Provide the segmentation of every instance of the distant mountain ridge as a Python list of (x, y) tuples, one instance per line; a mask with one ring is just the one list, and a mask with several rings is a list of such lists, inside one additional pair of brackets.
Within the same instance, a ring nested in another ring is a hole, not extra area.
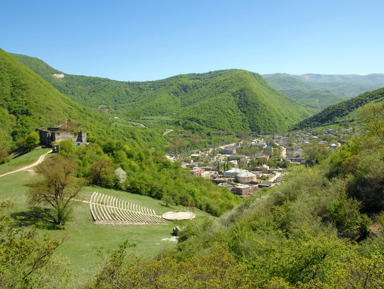
[(301, 103), (313, 108), (319, 111), (329, 106), (359, 95), (365, 92), (374, 90), (379, 88), (384, 87), (384, 74), (371, 74), (363, 76), (359, 75), (333, 75), (311, 74), (298, 75), (280, 74), (268, 74), (263, 76), (270, 84), (270, 85)]
[(306, 80), (310, 82), (337, 82), (354, 83), (358, 82), (358, 83), (384, 86), (384, 74), (373, 73), (366, 75), (353, 75), (355, 74), (348, 75), (337, 75), (315, 74), (291, 75), (297, 78)]
[(20, 55), (12, 54), (12, 56), (33, 70), (61, 92), (79, 103), (98, 110), (124, 117), (131, 120), (150, 123), (152, 121), (163, 122), (169, 125), (175, 125), (193, 131), (203, 131), (207, 129), (235, 131), (246, 131), (269, 132), (285, 131), (293, 124), (311, 115), (310, 111), (302, 105), (274, 89), (258, 74), (242, 70), (227, 70), (198, 74), (179, 75), (158, 81), (138, 82), (125, 82), (93, 77), (70, 75), (64, 74), (64, 78), (56, 78), (51, 75), (61, 73), (38, 59)]

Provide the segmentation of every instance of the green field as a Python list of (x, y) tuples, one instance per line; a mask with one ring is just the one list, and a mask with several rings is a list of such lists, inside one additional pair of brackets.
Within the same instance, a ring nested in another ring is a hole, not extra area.
[[(97, 253), (97, 247), (104, 250), (115, 249), (126, 240), (137, 245), (129, 250), (139, 257), (152, 257), (163, 251), (176, 246), (175, 242), (161, 240), (172, 237), (172, 228), (177, 225), (182, 226), (184, 221), (174, 222), (167, 221), (166, 225), (131, 226), (127, 225), (95, 225), (92, 219), (88, 204), (76, 202), (72, 216), (65, 230), (51, 230), (39, 228), (39, 221), (35, 224), (40, 232), (62, 239), (65, 240), (56, 253), (61, 256), (69, 258), (77, 281), (84, 281), (101, 267), (101, 260)], [(29, 211), (28, 200), (29, 184), (39, 176), (29, 172), (23, 171), (0, 178), (0, 202), (10, 200), (14, 205), (11, 211), (14, 217), (24, 224), (31, 225), (30, 220), (23, 219)], [(132, 194), (125, 192), (93, 187), (84, 187), (78, 198), (89, 201), (91, 194), (95, 191), (113, 196), (129, 202), (155, 210), (158, 215), (168, 211), (186, 209), (181, 207), (165, 207), (162, 201), (139, 195)], [(24, 164), (33, 163), (41, 153), (47, 150), (35, 152), (23, 156)], [(14, 160), (7, 164), (0, 166), (0, 171), (12, 170), (20, 165), (21, 161), (16, 165)], [(196, 209), (195, 213), (198, 218), (207, 217), (207, 214)]]
[(12, 171), (14, 170), (33, 163), (38, 159), (38, 157), (52, 149), (43, 149), (35, 150), (27, 154), (26, 154), (20, 156), (16, 156), (18, 155), (11, 156), (11, 162), (6, 163), (2, 165), (0, 165), (0, 175), (7, 172)]

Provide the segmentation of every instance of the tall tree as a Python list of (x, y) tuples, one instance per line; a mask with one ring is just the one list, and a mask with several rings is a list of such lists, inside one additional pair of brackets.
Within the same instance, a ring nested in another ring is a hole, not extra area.
[(42, 174), (43, 179), (33, 184), (31, 188), (30, 196), (32, 204), (40, 203), (50, 205), (53, 209), (49, 215), (52, 222), (57, 225), (64, 227), (65, 223), (68, 219), (70, 213), (72, 209), (71, 200), (79, 194), (83, 183), (77, 179), (74, 175), (77, 169), (77, 164), (74, 162), (57, 155), (41, 163), (37, 169), (38, 173)]

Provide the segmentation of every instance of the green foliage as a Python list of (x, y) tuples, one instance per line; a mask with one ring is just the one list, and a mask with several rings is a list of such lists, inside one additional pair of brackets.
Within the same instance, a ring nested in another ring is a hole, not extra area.
[(338, 232), (341, 237), (348, 238), (355, 241), (357, 237), (362, 239), (366, 238), (369, 233), (369, 227), (371, 224), (371, 220), (367, 216), (360, 213), (361, 202), (356, 201), (358, 200), (348, 198), (348, 197), (344, 191), (336, 201), (330, 203), (327, 208), (330, 214), (330, 218), (335, 224), (337, 228)]
[(236, 262), (233, 256), (228, 253), (225, 247), (216, 247), (211, 254), (204, 256), (195, 256), (189, 259), (178, 262), (174, 259), (165, 257), (159, 260), (150, 260), (140, 259), (126, 253), (126, 246), (121, 246), (121, 248), (112, 253), (106, 261), (102, 270), (98, 275), (96, 281), (89, 287), (96, 288), (113, 288), (117, 287), (124, 288), (254, 288), (252, 281), (252, 277), (247, 271), (247, 267)]
[(367, 92), (351, 99), (345, 101), (332, 106), (328, 107), (319, 113), (311, 117), (300, 122), (293, 127), (293, 129), (302, 129), (314, 127), (325, 126), (333, 124), (339, 124), (348, 121), (358, 120), (358, 109), (369, 103), (374, 102), (382, 102), (384, 99), (384, 88), (369, 92)]
[[(260, 75), (240, 70), (232, 70), (218, 71), (202, 74), (195, 74), (179, 75), (163, 80), (147, 82), (125, 82), (93, 77), (67, 75), (59, 80), (51, 75), (56, 71), (41, 61), (23, 56), (13, 54), (14, 57), (37, 73), (62, 93), (70, 97), (80, 104), (94, 108), (104, 112), (112, 113), (131, 120), (137, 120), (153, 127), (155, 120), (162, 122), (161, 127), (178, 126), (201, 134), (216, 130), (272, 132), (287, 130), (290, 125), (310, 115), (306, 108), (270, 87)], [(160, 121), (163, 117), (167, 117), (165, 121)]]
[(329, 170), (327, 161), (312, 168), (292, 168), (282, 184), (274, 189), (268, 198), (257, 197), (249, 198), (229, 214), (216, 221), (192, 224), (181, 234), (178, 246), (178, 258), (185, 258), (191, 256), (191, 252), (197, 251), (210, 253), (211, 247), (218, 243), (227, 243), (231, 252), (238, 258), (239, 262), (251, 265), (258, 287), (268, 287), (272, 284), (283, 284), (287, 287), (304, 285), (309, 286), (315, 282), (322, 282), (332, 275), (335, 264), (349, 258), (352, 247), (342, 239), (360, 241), (369, 237), (371, 220), (360, 211), (364, 202), (360, 203), (347, 194), (350, 186), (348, 179), (334, 177), (331, 181), (325, 176)]
[[(224, 188), (218, 187), (208, 180), (194, 177), (191, 173), (183, 169), (176, 163), (171, 162), (161, 154), (157, 153), (153, 153), (148, 150), (126, 145), (118, 141), (109, 140), (103, 143), (78, 147), (75, 154), (79, 164), (79, 174), (88, 180), (90, 184), (110, 188), (115, 188), (127, 191), (131, 193), (143, 195), (166, 201), (166, 204), (187, 205), (201, 209), (213, 215), (218, 216), (233, 208), (235, 204), (239, 201), (238, 197), (234, 195)], [(117, 171), (124, 171), (124, 178), (119, 177)]]
[[(0, 138), (6, 150), (10, 150), (18, 141), (22, 143), (23, 139), (32, 131), (40, 127), (55, 127), (69, 119), (76, 123), (81, 124), (82, 129), (88, 132), (89, 138), (96, 137), (105, 140), (111, 137), (144, 146), (153, 147), (160, 149), (164, 149), (166, 143), (159, 132), (153, 130), (136, 127), (126, 124), (116, 125), (115, 120), (106, 115), (103, 115), (76, 103), (60, 93), (52, 86), (32, 71), (18, 62), (8, 54), (0, 49), (0, 83), (2, 84), (0, 90), (0, 121), (2, 124), (2, 129), (0, 132)], [(78, 130), (78, 127), (71, 127), (69, 122), (69, 130)]]
[(34, 149), (40, 142), (40, 137), (39, 133), (35, 131), (28, 134), (23, 141), (22, 150), (28, 152)]
[(60, 228), (64, 228), (65, 223), (68, 219), (72, 209), (72, 205), (71, 200), (78, 195), (82, 186), (82, 182), (74, 177), (77, 168), (76, 163), (56, 155), (46, 160), (37, 167), (37, 172), (43, 175), (43, 179), (36, 182), (31, 185), (30, 198), (31, 205), (38, 204), (44, 204), (49, 206), (52, 211), (47, 212), (49, 218), (51, 222)]
[(357, 95), (380, 88), (384, 86), (384, 80), (383, 75), (351, 76), (335, 75), (313, 75), (315, 74), (297, 76), (299, 75), (277, 74), (263, 75), (263, 77), (273, 87), (299, 102), (317, 110), (317, 111), (346, 100)]
[(64, 140), (60, 142), (59, 154), (64, 157), (68, 157), (74, 154), (76, 150), (76, 148), (73, 141), (70, 139), (66, 140)]
[(362, 210), (366, 212), (377, 213), (384, 209), (384, 200), (383, 196), (384, 188), (384, 178), (382, 174), (384, 170), (384, 153), (383, 136), (382, 132), (384, 128), (384, 124), (382, 120), (382, 104), (373, 106), (369, 106), (363, 109), (363, 121), (367, 129), (369, 129), (365, 135), (353, 139), (346, 144), (330, 158), (330, 166), (327, 174), (328, 178), (340, 177), (349, 179), (349, 184), (346, 191), (349, 196), (353, 197), (362, 202)]
[(369, 133), (371, 135), (384, 135), (384, 103), (373, 104), (371, 103), (360, 108), (360, 116), (362, 120), (364, 127)]
[(336, 263), (327, 278), (322, 280), (317, 279), (312, 282), (318, 288), (382, 288), (384, 285), (384, 261), (382, 255), (377, 255), (369, 258), (361, 256), (355, 256), (352, 258), (345, 262), (340, 262)]
[(304, 154), (305, 153), (306, 164), (307, 164), (311, 166), (318, 164), (329, 156), (331, 150), (327, 150), (326, 146), (323, 144), (317, 145), (319, 144), (313, 144), (306, 146)]
[(267, 283), (270, 279), (278, 277), (293, 285), (297, 285), (308, 282), (315, 276), (319, 275), (323, 277), (328, 275), (331, 271), (332, 265), (336, 261), (346, 257), (348, 254), (348, 247), (341, 241), (334, 237), (330, 237), (322, 235), (316, 237), (309, 233), (303, 230), (298, 238), (282, 238), (278, 240), (270, 242), (255, 241), (255, 245), (259, 247), (259, 251), (264, 252), (264, 254), (257, 258), (252, 262), (258, 281), (261, 286)]
[[(0, 287), (5, 288), (47, 288), (39, 275), (46, 271), (51, 265), (50, 261), (53, 253), (60, 244), (60, 242), (47, 236), (42, 237), (38, 235), (35, 229), (26, 229), (22, 227), (17, 227), (12, 219), (4, 211), (10, 205), (6, 203), (1, 203), (0, 212)], [(50, 276), (43, 278), (47, 283), (51, 282), (55, 279), (58, 280), (62, 277), (65, 268), (61, 267), (57, 272), (51, 272)], [(53, 282), (54, 286), (58, 285), (58, 282)]]

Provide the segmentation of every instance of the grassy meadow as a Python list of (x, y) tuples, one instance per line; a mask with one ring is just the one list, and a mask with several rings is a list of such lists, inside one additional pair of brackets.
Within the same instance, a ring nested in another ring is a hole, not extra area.
[[(63, 244), (58, 248), (56, 254), (68, 258), (78, 281), (84, 281), (91, 276), (100, 268), (102, 259), (97, 255), (97, 249), (107, 250), (116, 248), (126, 240), (137, 245), (127, 250), (140, 257), (154, 257), (162, 251), (174, 247), (177, 243), (165, 239), (172, 237), (172, 230), (176, 225), (181, 226), (187, 221), (166, 221), (166, 225), (131, 226), (125, 225), (97, 225), (93, 223), (88, 203), (75, 202), (71, 219), (67, 222), (65, 230), (51, 230), (46, 228), (41, 220), (33, 214), (28, 204), (29, 184), (39, 177), (30, 171), (23, 171), (5, 176), (0, 178), (0, 202), (8, 200), (12, 202), (13, 206), (10, 212), (20, 225), (31, 226), (35, 225), (41, 233), (47, 234), (64, 240)], [(171, 210), (190, 210), (185, 208), (176, 206), (166, 207), (162, 201), (153, 199), (149, 197), (113, 190), (95, 187), (84, 187), (78, 198), (89, 201), (91, 194), (95, 191), (113, 196), (135, 204), (153, 209), (159, 215)], [(47, 150), (39, 150), (13, 160), (6, 164), (0, 166), (0, 171), (4, 172), (35, 162), (39, 156)], [(195, 209), (196, 218), (207, 217), (208, 214)]]
[(15, 155), (11, 156), (11, 161), (7, 163), (0, 165), (0, 175), (4, 173), (18, 169), (24, 166), (29, 165), (33, 163), (42, 155), (52, 149), (49, 148), (45, 148), (43, 149), (35, 150), (27, 154), (19, 155), (21, 156)]

